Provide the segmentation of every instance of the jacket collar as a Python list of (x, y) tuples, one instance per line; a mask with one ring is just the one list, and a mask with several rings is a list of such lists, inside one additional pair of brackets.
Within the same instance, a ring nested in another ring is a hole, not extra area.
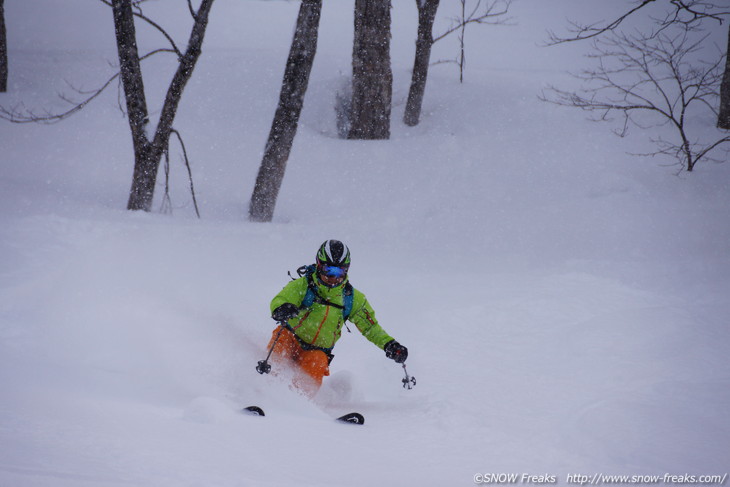
[(323, 297), (332, 296), (337, 296), (342, 295), (344, 287), (349, 281), (349, 276), (346, 276), (342, 283), (334, 287), (330, 287), (324, 284), (319, 278), (316, 272), (313, 276), (313, 282), (315, 285), (319, 294)]

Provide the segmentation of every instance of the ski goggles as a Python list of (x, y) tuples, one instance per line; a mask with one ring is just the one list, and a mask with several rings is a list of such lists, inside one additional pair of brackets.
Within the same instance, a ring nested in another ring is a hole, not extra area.
[(322, 264), (317, 268), (320, 274), (330, 277), (341, 278), (345, 277), (348, 271), (349, 266), (345, 266), (341, 267), (337, 266), (331, 266)]

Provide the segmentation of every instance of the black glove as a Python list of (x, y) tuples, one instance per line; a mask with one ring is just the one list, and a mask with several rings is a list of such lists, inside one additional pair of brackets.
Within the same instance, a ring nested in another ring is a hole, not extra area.
[(272, 313), (272, 318), (278, 322), (286, 321), (298, 315), (299, 313), (299, 308), (295, 305), (291, 303), (285, 303), (275, 309)]
[(397, 363), (404, 363), (406, 360), (408, 355), (408, 351), (406, 347), (401, 345), (397, 341), (393, 340), (384, 345), (384, 350), (387, 358), (393, 359)]

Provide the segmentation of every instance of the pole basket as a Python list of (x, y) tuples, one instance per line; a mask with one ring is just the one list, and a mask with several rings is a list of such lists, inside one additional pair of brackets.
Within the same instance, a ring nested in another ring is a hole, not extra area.
[(403, 386), (405, 389), (410, 390), (416, 385), (416, 381), (415, 377), (411, 376), (409, 376), (407, 372), (405, 363), (404, 362), (403, 367), (405, 376), (402, 380)]

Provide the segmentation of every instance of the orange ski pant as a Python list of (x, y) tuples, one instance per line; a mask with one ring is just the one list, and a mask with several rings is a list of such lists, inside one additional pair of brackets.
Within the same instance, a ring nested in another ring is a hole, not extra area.
[[(276, 340), (276, 344), (272, 353), (272, 360), (281, 364), (287, 364), (296, 372), (293, 381), (293, 386), (312, 398), (321, 387), (324, 376), (329, 376), (329, 356), (321, 350), (304, 350), (291, 330), (279, 326), (273, 331), (271, 339), (267, 348), (271, 348)], [(278, 340), (275, 338), (279, 335)]]

